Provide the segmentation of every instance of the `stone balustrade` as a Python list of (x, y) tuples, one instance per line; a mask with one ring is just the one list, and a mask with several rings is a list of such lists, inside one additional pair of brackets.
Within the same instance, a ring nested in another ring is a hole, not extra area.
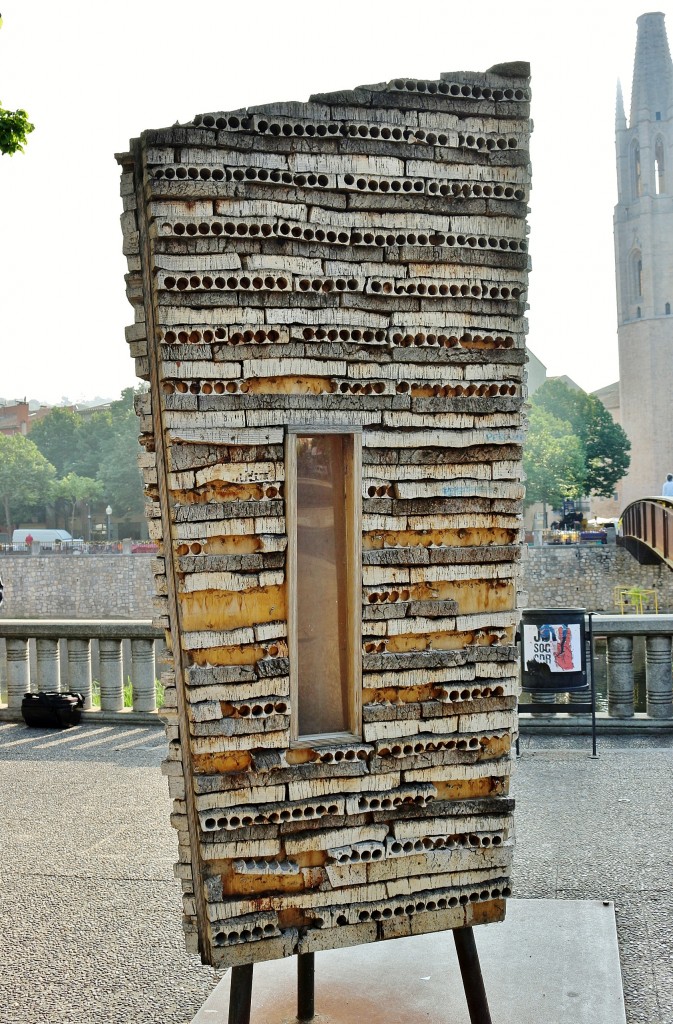
[[(604, 639), (606, 643), (607, 681), (607, 711), (597, 717), (617, 727), (619, 721), (631, 720), (633, 724), (663, 725), (666, 720), (673, 725), (673, 614), (647, 615), (597, 615), (593, 616), (594, 650), (598, 639)], [(635, 706), (634, 640), (644, 638), (645, 658), (646, 713), (636, 714)], [(551, 693), (533, 695), (533, 702), (541, 705), (540, 712), (535, 712), (536, 726), (540, 715), (544, 715), (546, 725), (559, 724), (565, 716), (544, 714), (543, 704), (555, 702), (556, 695)], [(590, 711), (590, 697), (573, 692), (572, 703), (587, 701), (587, 715)], [(529, 716), (522, 716), (524, 727), (532, 723)], [(566, 726), (572, 729), (572, 720)]]
[[(130, 721), (147, 714), (155, 715), (157, 710), (155, 686), (155, 642), (163, 639), (163, 631), (157, 630), (149, 620), (52, 620), (0, 619), (0, 639), (4, 639), (6, 664), (4, 673), (7, 683), (7, 704), (0, 706), (0, 717), (18, 719), (24, 694), (36, 690), (40, 692), (70, 690), (84, 695), (84, 717), (99, 719), (103, 716), (120, 714)], [(132, 708), (124, 707), (124, 687), (125, 677), (121, 646), (125, 640), (130, 640), (130, 679), (132, 694)], [(100, 689), (100, 706), (93, 706), (92, 641), (98, 641), (98, 682)], [(65, 648), (67, 684), (62, 682), (63, 640)], [(32, 674), (30, 661), (31, 640), (34, 640), (35, 664)]]
[(634, 637), (641, 636), (645, 638), (645, 657), (647, 716), (653, 719), (673, 719), (672, 655), (673, 615), (662, 614), (658, 615), (594, 615), (594, 637), (603, 636), (607, 641), (608, 711), (610, 717), (619, 719), (632, 718), (634, 714), (634, 661), (633, 657)]
[[(0, 718), (19, 718), (22, 698), (26, 692), (70, 690), (84, 694), (84, 718), (99, 720), (106, 715), (120, 715), (130, 723), (147, 714), (156, 715), (155, 679), (156, 675), (155, 645), (165, 635), (147, 620), (58, 620), (0, 619), (0, 638), (5, 644), (5, 665), (0, 659), (0, 677), (7, 680), (7, 702), (0, 705)], [(598, 718), (615, 722), (629, 720), (673, 723), (673, 615), (593, 615), (593, 641), (604, 638), (607, 648), (607, 711)], [(634, 640), (644, 637), (647, 714), (636, 714), (634, 708)], [(130, 640), (130, 678), (132, 685), (133, 708), (124, 708), (124, 669), (122, 659), (122, 643)], [(98, 681), (100, 688), (100, 707), (94, 706), (92, 698), (92, 640), (98, 643)], [(541, 715), (549, 722), (562, 720), (565, 716), (544, 714), (544, 703), (554, 701), (555, 695), (538, 694), (532, 700), (541, 706), (534, 716), (538, 724)], [(31, 674), (30, 655), (31, 639), (34, 643), (35, 663)], [(574, 693), (573, 703), (582, 702), (582, 695)], [(64, 642), (67, 665), (62, 673)], [(523, 716), (525, 729), (531, 716)], [(566, 726), (574, 727), (571, 719)]]

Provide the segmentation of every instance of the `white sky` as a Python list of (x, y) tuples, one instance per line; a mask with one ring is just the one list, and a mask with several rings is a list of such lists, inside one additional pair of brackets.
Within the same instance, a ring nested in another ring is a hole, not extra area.
[(615, 201), (614, 110), (616, 78), (621, 77), (628, 111), (637, 16), (648, 10), (663, 10), (673, 34), (673, 3), (652, 7), (630, 0), (476, 0), (442, 0), (317, 3), (258, 0), (249, 3), (149, 0), (3, 0), (0, 36), (0, 100), (7, 109), (25, 108), (36, 127), (23, 154), (0, 157), (0, 398), (34, 398), (50, 403), (116, 396), (136, 380), (122, 330), (134, 318), (124, 292), (118, 168), (113, 157), (143, 130), (187, 121), (197, 112), (234, 109), (253, 103), (307, 99), (311, 93), (410, 76), (435, 79), (442, 71), (483, 70), (498, 62), (521, 59), (531, 61), (535, 129), (532, 144), (530, 345), (552, 375), (566, 373), (589, 391), (618, 378), (612, 216)]

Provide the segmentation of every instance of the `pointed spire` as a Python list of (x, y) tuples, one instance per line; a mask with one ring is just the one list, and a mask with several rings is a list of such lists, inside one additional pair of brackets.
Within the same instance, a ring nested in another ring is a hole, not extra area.
[(642, 14), (637, 20), (638, 27), (631, 99), (630, 125), (631, 129), (639, 120), (655, 120), (657, 111), (661, 120), (666, 120), (673, 115), (673, 66), (668, 45), (663, 12)]
[(621, 82), (618, 78), (617, 84), (615, 118), (615, 131), (624, 130), (627, 128), (626, 118), (625, 114)]

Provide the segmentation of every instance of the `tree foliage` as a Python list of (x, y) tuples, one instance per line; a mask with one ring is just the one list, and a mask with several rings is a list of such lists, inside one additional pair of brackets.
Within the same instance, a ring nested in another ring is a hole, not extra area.
[[(610, 497), (619, 481), (626, 473), (630, 464), (630, 443), (622, 427), (614, 421), (610, 413), (596, 397), (570, 387), (557, 378), (546, 381), (535, 393), (531, 402), (532, 408), (543, 410), (569, 426), (568, 433), (580, 440), (584, 453), (584, 470), (578, 494)], [(529, 434), (529, 445), (532, 440)], [(531, 433), (533, 428), (531, 419)]]
[(540, 502), (553, 508), (560, 507), (564, 498), (581, 496), (585, 472), (585, 451), (582, 442), (573, 432), (570, 424), (557, 418), (543, 408), (533, 405), (530, 412), (529, 429), (523, 460), (526, 477), (526, 505)]
[(102, 498), (103, 485), (99, 481), (89, 477), (79, 476), (71, 471), (64, 477), (56, 482), (53, 489), (53, 496), (64, 501), (68, 505), (70, 520), (70, 535), (75, 536), (75, 517), (78, 505)]
[(28, 119), (27, 113), (23, 110), (9, 111), (0, 106), (0, 154), (13, 156), (16, 152), (23, 152), (27, 139), (27, 135), (34, 130), (34, 126)]
[(69, 408), (53, 407), (46, 416), (34, 424), (30, 433), (31, 439), (41, 452), (54, 466), (59, 476), (64, 476), (68, 473), (76, 471), (77, 454), (82, 443), (82, 417)]
[[(12, 111), (4, 109), (0, 103), (0, 154), (13, 156), (16, 152), (23, 152), (28, 134), (34, 130), (34, 125), (29, 122), (27, 113), (22, 108)], [(0, 15), (0, 27), (2, 27), (2, 15)]]
[(138, 421), (133, 406), (133, 389), (129, 388), (122, 393), (122, 398), (111, 406), (112, 422), (111, 443), (106, 444), (101, 457), (98, 473), (98, 478), (102, 483), (115, 512), (118, 517), (142, 516), (144, 507), (142, 476), (138, 467), (137, 456), (142, 450), (138, 440)]
[[(56, 467), (59, 477), (73, 476), (96, 480), (100, 486), (100, 499), (112, 505), (115, 517), (142, 517), (144, 501), (141, 475), (137, 465), (137, 456), (141, 449), (138, 440), (138, 422), (133, 408), (134, 388), (123, 390), (121, 398), (111, 404), (109, 409), (84, 415), (72, 410), (56, 407), (34, 426), (30, 435), (40, 450)], [(94, 500), (94, 495), (78, 501)]]
[(51, 501), (54, 480), (56, 473), (55, 469), (43, 455), (33, 441), (20, 434), (9, 436), (0, 435), (0, 499), (5, 527), (10, 536), (15, 524), (30, 517), (34, 510)]

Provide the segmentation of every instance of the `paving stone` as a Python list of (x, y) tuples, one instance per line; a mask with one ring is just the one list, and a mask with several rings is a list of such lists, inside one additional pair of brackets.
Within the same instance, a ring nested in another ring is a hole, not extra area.
[[(174, 836), (167, 822), (168, 795), (158, 767), (165, 747), (161, 730), (87, 726), (60, 733), (5, 723), (0, 725), (0, 805), (4, 810), (0, 833), (3, 856), (0, 878), (0, 975), (3, 979), (2, 1024), (80, 1024), (84, 1020), (96, 1024), (184, 1024), (192, 1020), (219, 976), (183, 950), (179, 885), (173, 880)], [(614, 737), (599, 741), (599, 761), (590, 761), (587, 738), (545, 737), (526, 739), (513, 784), (517, 805), (517, 848), (513, 876), (514, 893), (521, 898), (593, 899), (611, 896), (615, 901), (628, 1024), (673, 1024), (673, 897), (669, 891), (673, 843), (673, 820), (666, 810), (670, 783), (671, 740), (665, 737)]]

